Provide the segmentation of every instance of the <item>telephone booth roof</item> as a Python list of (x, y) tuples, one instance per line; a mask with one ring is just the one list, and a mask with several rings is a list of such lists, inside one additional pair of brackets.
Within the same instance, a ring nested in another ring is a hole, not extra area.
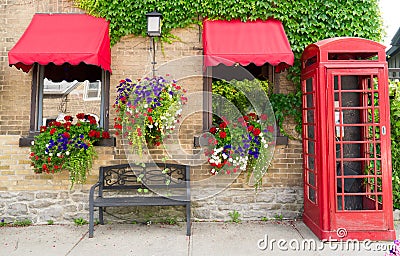
[(338, 60), (367, 60), (371, 61), (372, 60), (382, 62), (386, 62), (385, 46), (381, 44), (374, 41), (362, 38), (352, 37), (337, 37), (325, 39), (309, 45), (306, 47), (302, 55), (301, 60), (304, 61), (312, 57), (317, 56), (318, 60), (317, 62), (324, 62)]

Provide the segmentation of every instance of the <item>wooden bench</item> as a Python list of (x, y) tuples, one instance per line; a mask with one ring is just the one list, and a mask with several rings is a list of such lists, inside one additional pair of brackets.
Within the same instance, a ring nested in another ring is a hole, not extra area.
[[(177, 206), (181, 205), (186, 207), (187, 236), (191, 236), (191, 215), (190, 192), (190, 170), (189, 166), (176, 164), (158, 163), (150, 163), (142, 165), (126, 164), (99, 167), (99, 181), (91, 187), (89, 198), (89, 238), (93, 237), (94, 227), (94, 208), (99, 207), (99, 223), (104, 225), (103, 212), (105, 207), (142, 206)], [(144, 193), (145, 190), (149, 190), (149, 193)]]

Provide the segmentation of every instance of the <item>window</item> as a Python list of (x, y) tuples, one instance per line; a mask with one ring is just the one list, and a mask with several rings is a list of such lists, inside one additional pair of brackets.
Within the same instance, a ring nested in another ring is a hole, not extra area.
[(85, 90), (83, 99), (86, 101), (102, 100), (101, 99), (101, 83), (99, 80), (94, 82), (89, 82), (87, 79), (85, 82)]
[(40, 126), (48, 124), (52, 120), (56, 120), (58, 116), (69, 115), (74, 116), (79, 113), (89, 113), (99, 117), (99, 123), (102, 128), (108, 131), (109, 119), (108, 121), (109, 101), (109, 72), (103, 70), (99, 67), (94, 65), (88, 65), (83, 63), (73, 66), (67, 63), (57, 66), (51, 63), (46, 66), (35, 64), (33, 74), (31, 110), (30, 131), (30, 137), (38, 133), (40, 129)]

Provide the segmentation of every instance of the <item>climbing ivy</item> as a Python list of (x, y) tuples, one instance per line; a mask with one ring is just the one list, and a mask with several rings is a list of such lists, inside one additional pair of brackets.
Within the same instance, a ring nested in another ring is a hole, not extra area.
[[(115, 44), (121, 37), (130, 34), (145, 36), (146, 26), (146, 13), (156, 10), (163, 14), (162, 41), (171, 42), (177, 38), (171, 33), (172, 29), (185, 27), (195, 24), (201, 24), (202, 18), (207, 17), (211, 19), (222, 19), (226, 20), (239, 19), (243, 21), (260, 19), (264, 20), (272, 17), (281, 21), (283, 25), (290, 44), (295, 56), (295, 65), (289, 69), (288, 78), (298, 86), (300, 85), (300, 57), (305, 47), (311, 43), (327, 38), (346, 36), (360, 37), (380, 42), (383, 35), (383, 23), (379, 11), (378, 0), (292, 0), (134, 0), (73, 0), (77, 6), (83, 9), (93, 16), (102, 17), (110, 21), (110, 29), (111, 45)], [(295, 114), (295, 119), (300, 120), (301, 113), (299, 109)], [(297, 100), (290, 99), (297, 104), (300, 100), (300, 93), (296, 93)], [(279, 99), (284, 103), (284, 99)], [(297, 107), (293, 104), (292, 108)]]

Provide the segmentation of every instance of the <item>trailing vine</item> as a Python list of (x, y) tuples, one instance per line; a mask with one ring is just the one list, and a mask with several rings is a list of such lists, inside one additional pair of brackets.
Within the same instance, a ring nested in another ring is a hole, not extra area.
[(395, 209), (400, 209), (400, 120), (400, 82), (395, 82), (391, 81), (390, 84), (390, 108), (391, 116), (390, 114), (391, 128), (391, 141), (392, 145), (391, 149), (392, 159), (392, 175), (393, 197), (393, 205)]
[[(243, 21), (260, 19), (264, 20), (272, 17), (281, 21), (283, 25), (290, 44), (295, 56), (295, 65), (289, 69), (288, 78), (298, 86), (300, 85), (300, 57), (305, 47), (311, 43), (324, 39), (334, 37), (349, 36), (360, 37), (380, 42), (383, 34), (383, 23), (379, 11), (378, 0), (354, 0), (350, 1), (334, 0), (316, 0), (312, 1), (306, 0), (192, 0), (139, 0), (135, 1), (129, 0), (73, 0), (79, 8), (83, 9), (93, 16), (102, 17), (110, 21), (110, 29), (111, 45), (115, 44), (122, 37), (129, 34), (145, 36), (146, 28), (146, 13), (156, 10), (163, 14), (162, 41), (169, 42), (178, 39), (170, 32), (176, 28), (183, 28), (195, 24), (201, 24), (202, 17), (207, 17), (211, 19), (239, 19)], [(302, 116), (299, 108), (295, 114), (294, 110), (301, 100), (299, 92), (288, 96), (276, 96), (278, 102), (291, 102), (295, 105), (279, 104), (281, 113), (293, 114), (297, 121)]]

